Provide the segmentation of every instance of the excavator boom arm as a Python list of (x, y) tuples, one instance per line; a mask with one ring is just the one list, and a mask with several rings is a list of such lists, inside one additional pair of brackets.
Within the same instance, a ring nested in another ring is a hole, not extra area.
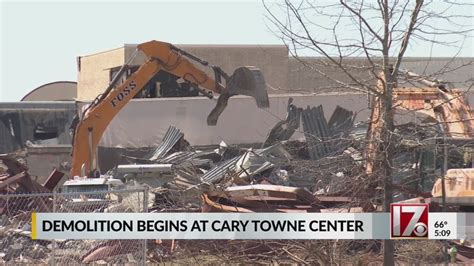
[(93, 170), (97, 169), (96, 156), (97, 147), (104, 132), (109, 124), (115, 116), (161, 69), (190, 82), (200, 86), (205, 89), (218, 93), (226, 93), (225, 89), (221, 84), (217, 83), (203, 71), (196, 67), (177, 50), (173, 48), (172, 44), (156, 41), (151, 41), (146, 43), (140, 44), (137, 48), (143, 52), (148, 58), (146, 62), (120, 85), (108, 91), (102, 96), (98, 102), (93, 102), (91, 106), (85, 112), (76, 127), (73, 142), (72, 164), (71, 177), (78, 176), (86, 174), (91, 175)]

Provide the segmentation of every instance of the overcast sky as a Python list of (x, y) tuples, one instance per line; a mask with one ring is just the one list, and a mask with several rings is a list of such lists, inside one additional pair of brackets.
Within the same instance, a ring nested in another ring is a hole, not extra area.
[[(31, 90), (45, 83), (62, 80), (77, 81), (76, 57), (122, 46), (125, 43), (139, 43), (154, 39), (179, 44), (281, 44), (280, 40), (268, 29), (265, 17), (265, 10), (259, 0), (225, 1), (178, 0), (172, 1), (103, 1), (99, 3), (90, 1), (48, 1), (9, 1), (1, 0), (1, 32), (0, 101), (18, 101)], [(413, 47), (406, 55), (426, 56), (427, 50), (422, 47)], [(472, 41), (465, 43), (465, 48), (459, 56), (474, 56)], [(437, 56), (451, 56), (454, 51), (446, 47), (437, 51)], [(471, 18), (466, 23), (474, 24)]]

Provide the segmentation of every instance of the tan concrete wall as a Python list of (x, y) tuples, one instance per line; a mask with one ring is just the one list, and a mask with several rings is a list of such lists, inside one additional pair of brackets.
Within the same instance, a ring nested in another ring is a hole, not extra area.
[(80, 57), (80, 69), (78, 73), (77, 99), (82, 101), (87, 100), (93, 100), (98, 94), (103, 92), (109, 84), (110, 78), (110, 68), (118, 67), (124, 64), (125, 50), (122, 46), (121, 48), (119, 48), (99, 53)]
[[(339, 82), (350, 84), (361, 88), (352, 80), (339, 68), (333, 67), (329, 61), (323, 58), (307, 57), (303, 57), (298, 60), (294, 58), (289, 59), (289, 92), (311, 93), (316, 92), (320, 93), (325, 92), (329, 92), (354, 91), (348, 88), (342, 86)], [(349, 59), (345, 59), (344, 63), (348, 72), (359, 80), (364, 80), (366, 84), (375, 84), (375, 80), (368, 69), (368, 63), (365, 59), (353, 58)]]
[[(349, 88), (342, 87), (336, 80), (356, 86), (354, 82), (339, 68), (328, 66), (328, 64), (332, 65), (326, 59), (318, 57), (301, 57), (300, 60), (293, 58), (289, 58), (289, 87), (285, 92), (299, 92), (304, 93), (311, 92), (331, 92), (354, 91)], [(457, 58), (453, 60), (450, 58), (415, 58), (407, 57), (403, 59), (400, 70), (409, 70), (422, 75), (431, 76), (449, 82), (451, 86), (458, 88), (467, 88), (472, 84), (474, 69), (473, 58)], [(370, 64), (366, 58), (361, 57), (357, 58), (345, 58), (343, 62), (348, 72), (359, 80), (364, 80), (364, 84), (375, 84), (376, 82), (370, 70)], [(399, 81), (399, 87), (407, 86), (411, 87), (414, 84), (409, 84)], [(380, 66), (381, 62), (379, 57), (371, 60)], [(390, 58), (391, 62), (395, 62), (395, 58)], [(328, 77), (325, 76), (319, 72), (325, 73)]]
[[(315, 57), (304, 57), (300, 58), (305, 64), (288, 56), (288, 49), (282, 45), (176, 45), (213, 65), (222, 67), (228, 74), (232, 74), (233, 70), (241, 66), (252, 65), (259, 67), (263, 72), (268, 86), (268, 94), (295, 93), (355, 92), (351, 89), (344, 86), (334, 80), (360, 87), (349, 78), (339, 69), (328, 65), (327, 59)], [(78, 99), (83, 100), (91, 100), (99, 93), (105, 89), (109, 81), (109, 68), (120, 66), (131, 57), (136, 48), (136, 44), (127, 44), (121, 48), (84, 57), (80, 60), (82, 70), (79, 76), (78, 89)], [(454, 62), (447, 58), (428, 59), (418, 58), (405, 58), (402, 64), (402, 69), (408, 69), (417, 73), (434, 74), (435, 77), (452, 82), (453, 86), (461, 88), (468, 87), (472, 82), (473, 69), (472, 58), (457, 58)], [(348, 68), (350, 73), (359, 80), (363, 80), (365, 84), (375, 84), (375, 80), (369, 69), (369, 63), (366, 58), (345, 58), (344, 63)], [(133, 65), (141, 65), (145, 60), (145, 55), (141, 53), (129, 64)], [(210, 76), (214, 75), (211, 69), (196, 63), (195, 65), (205, 69)], [(441, 73), (447, 64), (456, 72)], [(380, 57), (372, 60), (380, 64)], [(463, 65), (468, 65), (468, 67), (458, 68)], [(326, 76), (318, 72), (326, 73)]]

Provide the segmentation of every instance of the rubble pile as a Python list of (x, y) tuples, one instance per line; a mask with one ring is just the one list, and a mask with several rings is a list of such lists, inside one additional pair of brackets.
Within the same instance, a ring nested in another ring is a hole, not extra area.
[[(51, 192), (58, 183), (64, 174), (58, 171), (54, 170), (43, 185), (38, 183), (31, 178), (28, 173), (28, 168), (21, 162), (10, 155), (2, 154), (0, 157), (2, 168), (2, 174), (0, 174), (0, 194), (17, 194), (40, 193), (46, 193)], [(46, 196), (44, 197), (39, 197), (34, 201), (27, 197), (13, 198), (0, 198), (0, 215), (8, 214), (9, 216), (13, 216), (17, 215), (29, 217), (29, 213), (34, 210), (37, 211), (47, 211), (51, 210), (51, 204), (50, 197)]]
[(41, 212), (50, 212), (53, 208), (51, 194), (44, 194), (44, 196), (28, 197), (28, 194), (35, 193), (50, 193), (58, 183), (64, 174), (55, 170), (51, 174), (46, 180), (44, 184), (40, 184), (33, 180), (28, 173), (28, 169), (23, 162), (12, 155), (2, 154), (0, 156), (1, 163), (0, 186), (0, 213), (1, 217), (0, 228), (0, 263), (10, 262), (19, 263), (48, 263), (49, 258), (52, 247), (48, 241), (33, 241), (30, 236), (31, 232), (30, 220), (32, 211)]
[[(302, 108), (295, 106), (290, 98), (288, 104), (287, 117), (272, 128), (261, 147), (243, 148), (236, 146), (229, 147), (224, 141), (214, 150), (201, 151), (191, 146), (184, 138), (184, 134), (174, 126), (170, 126), (160, 145), (141, 158), (130, 158), (135, 164), (118, 166), (108, 173), (114, 177), (145, 184), (151, 187), (154, 200), (150, 210), (155, 211), (177, 211), (186, 210), (197, 211), (250, 212), (264, 211), (289, 212), (318, 212), (324, 208), (344, 207), (349, 211), (354, 202), (360, 205), (358, 200), (352, 200), (354, 188), (348, 184), (354, 183), (354, 177), (363, 174), (362, 162), (356, 160), (358, 151), (353, 147), (356, 140), (351, 138), (354, 121), (354, 113), (338, 106), (327, 123), (322, 106)], [(305, 140), (289, 140), (296, 130), (303, 130)]]
[(0, 229), (2, 233), (2, 237), (0, 241), (0, 263), (18, 263), (41, 264), (50, 264), (52, 261), (52, 256), (55, 255), (55, 261), (67, 264), (71, 263), (75, 264), (96, 262), (97, 264), (136, 263), (141, 255), (140, 252), (140, 243), (134, 240), (118, 240), (114, 241), (92, 240), (56, 240), (55, 242), (43, 240), (32, 240), (30, 236), (31, 232), (29, 230), (15, 229), (6, 229), (3, 225)]
[[(174, 148), (173, 152), (167, 152), (148, 163), (171, 165), (167, 181), (151, 190), (155, 193), (154, 211), (252, 212), (366, 212), (378, 210), (380, 201), (373, 198), (379, 189), (377, 180), (370, 181), (371, 167), (366, 154), (371, 152), (370, 141), (377, 138), (377, 108), (373, 109), (372, 122), (354, 124), (355, 113), (338, 106), (328, 121), (321, 106), (301, 108), (294, 105), (291, 98), (288, 103), (287, 117), (272, 128), (261, 147), (243, 148), (238, 146), (230, 147), (223, 142), (216, 150), (201, 151), (189, 146), (182, 150)], [(414, 97), (412, 90), (396, 89), (395, 135), (397, 139), (394, 161), (395, 200), (409, 202), (411, 197), (421, 197), (422, 201), (435, 204), (436, 200), (430, 201), (434, 179), (441, 175), (439, 150), (432, 151), (442, 138), (453, 146), (470, 140), (471, 122), (453, 123), (449, 121), (451, 116), (462, 117), (465, 104), (462, 100), (456, 101), (450, 109), (440, 108), (441, 103), (433, 100), (433, 90), (419, 90)], [(472, 151), (464, 149), (450, 149), (448, 167), (467, 167), (470, 162), (465, 155)], [(424, 112), (417, 108), (420, 104), (429, 105), (433, 113), (424, 116), (415, 112)], [(304, 133), (304, 139), (289, 140), (298, 129)], [(453, 96), (444, 91), (441, 100)], [(183, 133), (173, 140), (185, 138)], [(404, 115), (402, 109), (414, 119)], [(470, 248), (463, 245), (462, 250)], [(196, 197), (202, 199), (198, 203)]]
[(50, 241), (37, 241), (31, 240), (29, 231), (24, 231), (20, 229), (12, 230), (5, 230), (3, 225), (0, 230), (2, 230), (2, 237), (0, 241), (0, 258), (0, 263), (28, 263), (47, 264), (48, 262), (52, 247)]
[(20, 193), (43, 192), (48, 190), (46, 189), (31, 179), (27, 173), (28, 169), (25, 165), (11, 156), (6, 154), (0, 155), (0, 159), (2, 163), (2, 174), (0, 174), (0, 193)]
[(453, 240), (455, 241), (451, 241), (452, 247), (453, 249), (453, 247), (457, 250), (456, 255), (457, 260), (463, 263), (471, 263), (474, 259), (474, 241), (470, 240)]
[[(295, 106), (291, 97), (288, 102), (286, 118), (278, 122), (270, 131), (263, 144), (245, 148), (238, 145), (228, 145), (222, 141), (218, 147), (202, 149), (192, 146), (185, 138), (185, 134), (178, 128), (170, 125), (160, 144), (142, 157), (124, 156), (131, 163), (119, 165), (104, 175), (127, 185), (144, 185), (149, 187), (148, 212), (367, 212), (380, 210), (380, 182), (375, 171), (376, 142), (380, 140), (379, 120), (380, 112), (375, 103), (370, 121), (355, 124), (355, 112), (337, 106), (328, 121), (321, 106), (308, 106), (304, 108)], [(451, 168), (472, 167), (474, 123), (465, 101), (454, 91), (431, 89), (415, 91), (395, 88), (394, 92), (395, 118), (393, 172), (394, 200), (402, 202), (426, 202), (433, 205), (433, 210), (439, 207), (439, 180), (435, 183), (436, 178), (442, 176), (441, 164)], [(0, 197), (1, 227), (0, 258), (5, 262), (48, 262), (53, 243), (29, 240), (29, 225), (27, 221), (32, 210), (51, 211), (51, 197), (37, 197), (34, 202), (26, 197), (23, 202)], [(69, 263), (134, 263), (134, 253), (139, 252), (138, 242), (117, 240), (111, 241), (65, 241), (56, 243), (61, 249), (61, 256), (67, 257)], [(7, 155), (0, 155), (4, 166), (0, 176), (0, 194), (14, 194), (38, 192), (51, 192), (62, 177), (61, 173), (54, 171), (44, 184), (39, 184), (29, 177), (28, 170), (22, 163)], [(120, 205), (110, 199), (100, 199), (92, 211), (134, 211), (132, 207), (140, 204)], [(453, 242), (459, 251), (458, 260), (465, 261), (472, 259), (472, 244), (468, 242)], [(176, 248), (174, 240), (169, 248), (157, 249), (157, 243), (149, 247), (157, 257), (172, 253)], [(71, 210), (84, 206), (73, 200), (59, 199), (59, 208)], [(447, 173), (448, 183), (457, 178), (461, 172), (468, 176), (474, 176), (473, 171), (450, 169)], [(449, 160), (441, 161), (439, 143), (452, 147), (448, 152)], [(453, 204), (452, 210), (469, 210), (472, 206), (460, 206)], [(455, 202), (458, 190), (454, 189), (447, 194)], [(302, 132), (302, 139), (294, 139), (295, 132)], [(78, 255), (77, 249), (85, 251)], [(449, 100), (451, 105), (442, 105)]]

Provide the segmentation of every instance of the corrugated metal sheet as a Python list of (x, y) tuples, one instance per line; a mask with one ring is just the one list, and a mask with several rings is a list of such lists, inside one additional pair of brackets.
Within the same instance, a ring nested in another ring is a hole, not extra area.
[(236, 173), (238, 167), (237, 163), (241, 160), (244, 160), (251, 153), (256, 156), (259, 157), (258, 160), (250, 160), (251, 166), (247, 167), (253, 171), (248, 175), (253, 175), (261, 172), (274, 166), (271, 162), (267, 160), (271, 160), (267, 155), (274, 154), (278, 154), (278, 157), (287, 158), (290, 156), (282, 147), (281, 143), (280, 143), (264, 148), (253, 151), (251, 150), (240, 156), (235, 157), (220, 164), (215, 167), (206, 173), (200, 178), (203, 183), (216, 183), (221, 181), (225, 177), (227, 173)]
[(157, 160), (157, 162), (167, 164), (179, 165), (185, 163), (186, 163), (199, 167), (212, 165), (212, 160), (205, 158), (200, 158), (202, 157), (211, 154), (215, 152), (193, 152), (189, 151), (191, 152), (176, 152), (169, 155), (164, 158)]
[(300, 126), (301, 115), (302, 113), (302, 108), (299, 108), (292, 104), (293, 98), (290, 97), (288, 101), (287, 111), (287, 115), (285, 120), (280, 121), (271, 129), (267, 138), (264, 142), (263, 147), (267, 147), (279, 141), (288, 140)]
[(316, 160), (321, 158), (327, 155), (332, 149), (326, 142), (330, 136), (330, 132), (325, 118), (323, 109), (322, 105), (318, 105), (320, 106), (310, 108), (309, 106), (303, 111), (302, 116), (304, 133), (308, 147), (309, 152), (311, 159)]
[(274, 167), (274, 164), (268, 161), (263, 157), (257, 154), (252, 151), (248, 151), (242, 156), (236, 164), (236, 170), (240, 173), (239, 177), (244, 178), (249, 178), (264, 171)]
[(170, 126), (167, 131), (160, 145), (149, 154), (148, 155), (143, 158), (151, 161), (155, 161), (164, 157), (184, 135), (180, 130), (173, 126)]
[(201, 177), (201, 181), (204, 183), (216, 183), (223, 179), (228, 172), (233, 170), (235, 169), (235, 165), (237, 162), (241, 157), (239, 156), (223, 162), (206, 173)]
[(352, 128), (353, 127), (354, 119), (354, 112), (353, 112), (341, 107), (338, 105), (335, 110), (331, 116), (330, 120), (329, 118), (328, 126), (333, 137), (340, 136), (346, 136)]

